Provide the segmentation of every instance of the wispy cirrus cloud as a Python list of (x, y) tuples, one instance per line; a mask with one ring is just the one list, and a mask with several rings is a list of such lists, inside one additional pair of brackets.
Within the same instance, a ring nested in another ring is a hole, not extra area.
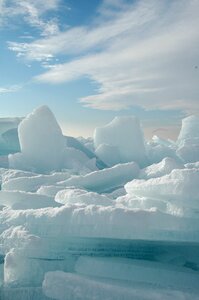
[(9, 43), (10, 49), (18, 53), (28, 60), (47, 60), (60, 55), (65, 55), (65, 63), (55, 65), (35, 78), (41, 82), (58, 83), (77, 79), (85, 76), (98, 83), (98, 89), (94, 94), (81, 99), (82, 104), (88, 107), (107, 110), (115, 110), (126, 109), (132, 106), (140, 106), (146, 109), (179, 109), (188, 112), (199, 111), (198, 90), (199, 71), (196, 67), (199, 63), (198, 59), (199, 37), (199, 20), (198, 16), (199, 2), (195, 0), (185, 1), (186, 0), (162, 1), (154, 0), (150, 1), (142, 0), (131, 3), (119, 0), (107, 0), (100, 6), (98, 18), (90, 25), (70, 28), (63, 32), (59, 32), (51, 37), (47, 37), (28, 43)]
[[(37, 40), (32, 43), (20, 43), (10, 42), (9, 45), (10, 49), (16, 51), (23, 53), (24, 57), (30, 60), (40, 60), (53, 55), (54, 56), (61, 54), (73, 54), (79, 55), (79, 54), (98, 49), (104, 49), (106, 45), (112, 43), (114, 39), (124, 34), (130, 33), (141, 25), (147, 24), (155, 17), (153, 8), (150, 4), (148, 5), (140, 3), (135, 11), (134, 5), (128, 5), (128, 10), (121, 9), (121, 12), (111, 17), (104, 20), (104, 15), (106, 16), (105, 10), (111, 10), (111, 8), (108, 9), (107, 5), (102, 5), (100, 10), (99, 19), (89, 26), (82, 26), (69, 28), (65, 31), (51, 37)], [(141, 20), (142, 13), (145, 12), (145, 18)], [(121, 8), (123, 3), (121, 0)]]
[(8, 93), (12, 93), (20, 90), (22, 87), (21, 85), (11, 85), (13, 86), (0, 87), (0, 95)]
[(32, 27), (34, 27), (40, 30), (42, 36), (47, 36), (57, 34), (59, 31), (59, 27), (58, 23), (56, 19), (48, 19), (44, 18), (45, 14), (53, 10), (55, 11), (58, 10), (60, 0), (50, 0), (46, 1), (38, 0), (0, 0), (0, 24), (5, 25), (12, 19), (16, 17), (20, 17), (28, 24)]

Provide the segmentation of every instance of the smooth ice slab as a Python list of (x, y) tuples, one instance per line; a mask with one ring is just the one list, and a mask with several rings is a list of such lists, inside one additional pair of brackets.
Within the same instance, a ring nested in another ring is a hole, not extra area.
[(126, 190), (129, 195), (141, 197), (146, 197), (159, 200), (163, 200), (168, 201), (172, 203), (176, 203), (179, 207), (183, 206), (195, 209), (199, 209), (199, 183), (199, 169), (175, 169), (169, 174), (161, 177), (148, 179), (149, 180), (134, 180), (126, 184), (125, 187)]
[(146, 144), (146, 148), (149, 165), (154, 163), (158, 163), (164, 159), (164, 158), (168, 157), (172, 158), (176, 160), (180, 160), (176, 153), (176, 145), (172, 143), (166, 143), (166, 140), (164, 143), (159, 139), (156, 138)]
[(166, 157), (160, 162), (156, 164), (153, 164), (141, 170), (140, 173), (139, 178), (142, 179), (146, 179), (160, 177), (167, 174), (172, 173), (170, 172), (174, 169), (180, 169), (184, 168), (184, 165), (182, 163), (178, 162), (174, 159), (170, 157)]
[(72, 189), (68, 188), (70, 189), (65, 189), (58, 192), (55, 197), (55, 201), (62, 204), (84, 204), (88, 205), (92, 204), (105, 206), (109, 206), (113, 205), (113, 201), (108, 198), (107, 196), (103, 195), (93, 192), (89, 192), (85, 190), (77, 189)]
[(36, 109), (23, 120), (20, 124), (18, 128), (19, 140), (20, 141), (21, 153), (15, 154), (9, 156), (9, 163), (11, 168), (22, 169), (30, 169), (36, 171), (44, 172), (52, 170), (58, 170), (62, 168), (63, 159), (65, 146), (65, 140), (63, 136), (60, 128), (53, 114), (47, 106), (43, 106)]
[(23, 210), (5, 210), (1, 211), (1, 219), (2, 225), (0, 229), (2, 231), (12, 226), (23, 226), (32, 234), (42, 237), (51, 238), (60, 236), (65, 237), (100, 237), (109, 238), (132, 239), (146, 239), (163, 240), (186, 241), (199, 241), (199, 222), (198, 217), (194, 219), (162, 212), (155, 208), (147, 209), (130, 209), (126, 207), (91, 205), (74, 205), (65, 205), (61, 207)]
[(175, 266), (169, 264), (152, 261), (118, 258), (99, 258), (85, 257), (81, 256), (77, 261), (75, 267), (75, 271), (79, 274), (95, 277), (104, 278), (109, 278), (122, 280), (126, 280), (132, 282), (137, 282), (148, 284), (152, 284), (163, 287), (170, 288), (174, 288), (182, 290), (191, 290), (199, 293), (199, 273), (189, 269), (183, 267)]
[(100, 144), (95, 151), (96, 155), (101, 158), (102, 161), (110, 167), (115, 165), (119, 162), (121, 161), (120, 156), (119, 150), (118, 147), (107, 145), (109, 144)]
[(192, 115), (182, 120), (182, 127), (179, 135), (177, 141), (178, 148), (177, 149), (177, 155), (181, 158), (184, 163), (190, 163), (199, 161), (199, 117)]
[(46, 185), (55, 184), (58, 182), (68, 179), (70, 177), (70, 173), (66, 172), (57, 172), (59, 173), (54, 173), (47, 175), (39, 174), (41, 175), (35, 175), (37, 174), (31, 175), (32, 174), (23, 173), (22, 172), (20, 176), (10, 176), (8, 175), (2, 178), (2, 190), (17, 190), (29, 192), (36, 192), (42, 185)]
[(58, 300), (100, 300), (104, 299), (115, 300), (122, 300), (120, 299), (130, 300), (134, 299), (139, 300), (152, 300), (156, 299), (173, 300), (173, 299), (180, 300), (184, 299), (189, 300), (194, 300), (198, 299), (197, 294), (190, 291), (188, 293), (177, 290), (172, 291), (167, 289), (160, 289), (160, 287), (156, 285), (154, 286), (150, 286), (146, 284), (142, 285), (137, 284), (131, 285), (127, 282), (125, 282), (114, 280), (105, 280), (82, 276), (75, 274), (56, 271), (57, 272), (50, 272), (46, 273), (45, 278), (43, 282), (43, 290), (46, 296), (51, 297)]
[(108, 168), (90, 173), (83, 176), (73, 176), (67, 180), (60, 182), (61, 186), (65, 185), (66, 187), (71, 186), (77, 187), (80, 188), (84, 188), (92, 191), (99, 192), (111, 191), (113, 189), (122, 186), (127, 182), (133, 179), (133, 178), (137, 178), (139, 173), (139, 168), (137, 164), (133, 162), (130, 163), (120, 164), (118, 164), (111, 168)]
[(58, 203), (54, 201), (53, 197), (48, 196), (39, 194), (21, 191), (0, 191), (0, 205), (8, 206), (9, 207), (13, 209), (36, 209), (46, 207), (56, 207), (60, 205)]
[[(132, 116), (128, 117), (114, 117), (113, 121), (103, 127), (96, 128), (94, 135), (94, 143), (98, 155), (103, 161), (103, 157), (107, 164), (111, 165), (116, 162), (116, 158), (118, 160), (117, 163), (123, 163), (133, 161), (137, 162), (140, 166), (146, 165), (146, 157), (144, 141), (143, 134), (140, 125), (139, 120), (135, 117)], [(110, 152), (110, 147), (115, 147), (118, 149), (117, 154), (114, 154), (114, 158), (111, 157)]]
[(193, 115), (183, 119), (182, 121), (182, 125), (181, 130), (178, 137), (177, 143), (180, 144), (183, 140), (190, 139), (199, 138), (199, 117)]
[(191, 139), (186, 139), (181, 141), (179, 146), (176, 152), (177, 154), (184, 163), (193, 163), (199, 161), (199, 138), (192, 138), (194, 139), (189, 138)]

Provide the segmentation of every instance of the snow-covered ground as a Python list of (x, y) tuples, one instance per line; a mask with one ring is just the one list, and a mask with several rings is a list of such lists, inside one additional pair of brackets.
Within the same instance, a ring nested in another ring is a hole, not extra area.
[(23, 120), (13, 119), (7, 124), (0, 122), (0, 139), (4, 142), (0, 159), (0, 178), (1, 182), (0, 199), (0, 299), (5, 300), (31, 299), (36, 300), (50, 299), (89, 300), (113, 299), (124, 300), (129, 299), (150, 300), (159, 299), (172, 300), (199, 299), (199, 118), (195, 116), (188, 117), (182, 121), (182, 128), (176, 142), (161, 139), (155, 135), (151, 141), (146, 141), (138, 119), (134, 117), (117, 117), (111, 123), (95, 130), (94, 139), (64, 137), (52, 112), (45, 105), (35, 110)]

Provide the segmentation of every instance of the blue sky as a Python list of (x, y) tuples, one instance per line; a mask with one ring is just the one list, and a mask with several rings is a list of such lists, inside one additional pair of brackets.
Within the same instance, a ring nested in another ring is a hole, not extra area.
[(108, 123), (115, 115), (135, 115), (140, 118), (147, 136), (151, 135), (157, 127), (161, 136), (175, 137), (179, 128), (181, 119), (185, 116), (193, 113), (198, 114), (199, 108), (198, 94), (199, 80), (199, 20), (198, 16), (199, 6), (199, 0), (174, 0), (170, 1), (144, 0), (131, 1), (119, 0), (50, 0), (46, 1), (38, 0), (0, 0), (0, 117), (15, 116), (23, 116), (39, 105), (46, 104), (52, 109), (61, 125), (65, 134), (78, 136), (82, 135), (87, 136), (91, 135), (95, 127)]

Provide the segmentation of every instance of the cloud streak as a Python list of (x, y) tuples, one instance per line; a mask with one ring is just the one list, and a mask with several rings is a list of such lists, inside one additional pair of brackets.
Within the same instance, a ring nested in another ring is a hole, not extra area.
[(44, 20), (44, 15), (50, 11), (54, 10), (58, 10), (59, 4), (59, 0), (50, 0), (46, 1), (38, 0), (0, 0), (0, 24), (6, 25), (10, 20), (16, 17), (22, 17), (23, 20), (32, 27), (39, 29), (41, 33), (41, 36), (48, 36), (58, 34), (59, 30), (59, 27), (56, 19)]
[(5, 87), (0, 87), (0, 95), (4, 94), (11, 93), (19, 91), (22, 87), (23, 86), (17, 85), (11, 85), (13, 86)]
[(44, 38), (28, 43), (9, 43), (10, 49), (18, 53), (28, 60), (49, 60), (54, 57), (65, 56), (65, 63), (54, 65), (46, 72), (37, 76), (36, 80), (55, 84), (77, 79), (85, 76), (98, 83), (98, 88), (95, 94), (80, 99), (81, 103), (85, 106), (97, 109), (108, 110), (116, 110), (127, 109), (132, 106), (140, 106), (146, 109), (179, 109), (188, 113), (199, 110), (198, 97), (199, 72), (195, 65), (199, 64), (198, 59), (199, 37), (199, 20), (198, 16), (199, 4), (198, 0), (150, 1), (141, 0), (131, 4), (121, 1), (106, 0), (99, 9), (99, 16), (90, 26), (74, 27), (48, 38)]

